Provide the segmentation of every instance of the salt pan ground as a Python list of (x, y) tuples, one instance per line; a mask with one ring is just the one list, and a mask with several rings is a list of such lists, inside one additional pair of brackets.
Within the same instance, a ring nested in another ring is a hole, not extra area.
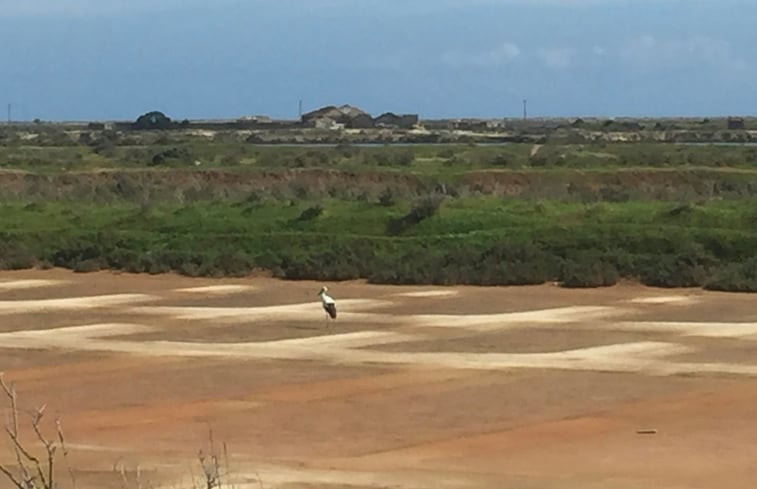
[[(227, 446), (226, 482), (245, 487), (322, 488), (583, 488), (751, 488), (757, 473), (757, 298), (752, 295), (712, 293), (694, 289), (660, 290), (629, 284), (604, 289), (568, 290), (549, 285), (534, 287), (393, 287), (351, 282), (328, 284), (340, 310), (337, 322), (327, 322), (316, 295), (321, 283), (280, 281), (264, 278), (216, 279), (100, 273), (86, 274), (50, 270), (0, 273), (0, 370), (17, 385), (25, 410), (42, 403), (62, 419), (80, 486), (122, 487), (120, 467), (133, 477), (136, 469), (155, 487), (189, 487), (200, 472), (195, 453), (212, 439)], [(11, 452), (6, 450), (0, 461), (12, 464)]]

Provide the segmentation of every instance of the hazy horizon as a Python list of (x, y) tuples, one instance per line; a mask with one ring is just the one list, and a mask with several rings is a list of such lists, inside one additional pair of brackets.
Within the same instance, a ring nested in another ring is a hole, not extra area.
[(14, 120), (86, 121), (91, 120), (132, 120), (146, 111), (160, 110), (174, 119), (226, 119), (258, 114), (284, 119), (296, 118), (300, 99), (306, 112), (326, 105), (352, 104), (376, 115), (383, 112), (417, 113), (424, 119), (463, 117), (512, 118), (522, 115), (522, 100), (527, 98), (530, 117), (718, 117), (753, 114), (757, 101), (757, 55), (751, 27), (757, 5), (743, 1), (683, 0), (337, 0), (215, 0), (212, 5), (198, 0), (29, 0), (23, 3), (0, 0), (0, 59), (6, 75), (0, 79), (0, 105), (12, 104)]

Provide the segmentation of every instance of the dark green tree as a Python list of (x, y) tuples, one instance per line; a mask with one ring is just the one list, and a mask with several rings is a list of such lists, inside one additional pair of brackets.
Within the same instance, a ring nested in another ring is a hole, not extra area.
[(157, 111), (152, 111), (139, 116), (134, 124), (134, 128), (139, 130), (162, 129), (169, 129), (174, 125), (171, 119), (161, 112)]

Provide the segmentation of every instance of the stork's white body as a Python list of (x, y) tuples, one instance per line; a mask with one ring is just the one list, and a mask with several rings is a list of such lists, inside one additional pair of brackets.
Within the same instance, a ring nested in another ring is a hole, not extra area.
[(328, 295), (324, 292), (320, 294), (321, 298), (323, 304), (335, 304), (335, 302), (333, 298)]
[(327, 314), (326, 319), (335, 320), (337, 315), (336, 306), (335, 300), (325, 293), (328, 291), (327, 287), (323, 287), (319, 293), (322, 303), (324, 310)]

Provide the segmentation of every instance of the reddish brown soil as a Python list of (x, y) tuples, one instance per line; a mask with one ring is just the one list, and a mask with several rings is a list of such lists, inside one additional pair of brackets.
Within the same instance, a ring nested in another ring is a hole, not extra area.
[[(122, 487), (121, 476), (112, 470), (124, 466), (135, 488), (133, 469), (140, 467), (144, 484), (190, 487), (191, 474), (201, 475), (196, 450), (207, 447), (210, 426), (219, 454), (226, 443), (230, 475), (239, 487), (255, 487), (258, 472), (266, 487), (325, 489), (398, 487), (586, 489), (597, 488), (751, 489), (757, 476), (757, 379), (744, 374), (692, 372), (669, 376), (650, 373), (533, 368), (468, 369), (370, 361), (343, 361), (295, 355), (291, 358), (158, 356), (124, 352), (3, 348), (0, 334), (0, 370), (17, 385), (23, 411), (46, 402), (48, 418), (60, 415), (70, 447), (70, 462), (76, 469), (80, 487)], [(629, 284), (607, 289), (572, 291), (550, 286), (514, 288), (450, 287), (456, 296), (406, 297), (398, 294), (435, 288), (373, 286), (353, 281), (329, 286), (336, 299), (378, 299), (388, 303), (369, 312), (398, 315), (398, 324), (340, 322), (328, 327), (316, 302), (312, 320), (305, 315), (299, 320), (182, 320), (162, 314), (133, 310), (131, 305), (5, 313), (0, 310), (0, 333), (105, 323), (143, 324), (155, 330), (111, 338), (144, 344), (159, 341), (211, 343), (258, 342), (333, 334), (337, 344), (339, 335), (366, 329), (420, 335), (418, 340), (357, 347), (356, 351), (393, 352), (544, 353), (607, 345), (654, 341), (684, 345), (689, 351), (660, 360), (670, 362), (757, 365), (757, 337), (746, 335), (734, 338), (688, 336), (672, 332), (615, 329), (616, 321), (680, 321), (757, 322), (757, 296), (707, 293), (697, 290), (656, 290)], [(0, 290), (0, 302), (118, 294), (148, 294), (156, 298), (132, 306), (252, 307), (317, 301), (318, 283), (284, 282), (261, 278), (219, 280), (103, 273), (80, 274), (51, 270), (1, 273), (0, 282), (28, 279), (62, 280), (62, 284), (22, 290)], [(491, 314), (572, 306), (605, 306), (624, 311), (617, 317), (492, 331), (414, 326), (409, 319), (418, 314)], [(250, 285), (257, 288), (226, 295), (179, 292), (181, 288), (232, 284)], [(684, 304), (633, 303), (632, 298), (688, 296), (695, 302)], [(0, 463), (13, 464), (10, 450), (1, 450)], [(636, 434), (647, 427), (658, 430), (656, 435)], [(65, 473), (60, 474), (60, 486), (66, 487)]]

